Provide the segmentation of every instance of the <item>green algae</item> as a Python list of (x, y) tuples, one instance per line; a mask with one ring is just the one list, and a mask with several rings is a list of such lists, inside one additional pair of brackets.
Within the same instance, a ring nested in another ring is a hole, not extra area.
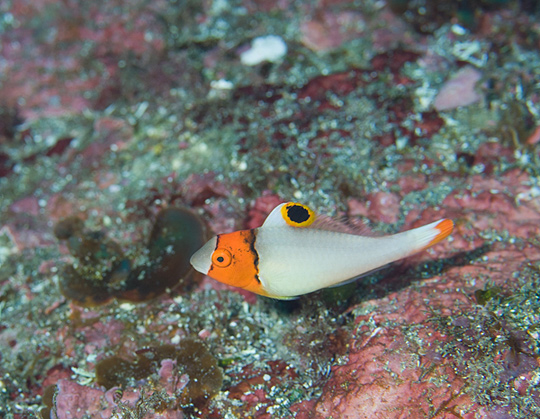
[(502, 290), (501, 288), (497, 286), (492, 286), (494, 287), (487, 287), (483, 290), (476, 290), (474, 294), (476, 299), (477, 304), (484, 306), (492, 299), (494, 298), (498, 298), (501, 294)]
[(204, 244), (205, 230), (203, 223), (193, 212), (183, 208), (166, 208), (157, 214), (148, 242), (146, 255), (148, 259), (147, 263), (132, 267), (132, 261), (125, 256), (119, 244), (107, 238), (103, 232), (85, 230), (83, 221), (77, 217), (68, 217), (55, 225), (55, 235), (60, 240), (65, 240), (71, 253), (77, 260), (77, 264), (65, 266), (61, 276), (60, 289), (63, 295), (83, 306), (91, 306), (103, 304), (114, 298), (135, 302), (147, 301), (175, 287), (187, 288), (192, 270), (189, 261), (192, 254)]
[(124, 388), (129, 385), (134, 385), (140, 380), (149, 378), (152, 374), (156, 374), (163, 360), (168, 359), (176, 361), (177, 375), (187, 374), (189, 380), (178, 396), (179, 403), (184, 405), (205, 403), (219, 391), (223, 383), (223, 376), (216, 359), (208, 350), (203, 343), (194, 339), (188, 338), (183, 340), (177, 345), (167, 345), (155, 346), (138, 350), (135, 361), (129, 361), (117, 356), (108, 357), (103, 359), (96, 364), (96, 382), (108, 389), (119, 386)]

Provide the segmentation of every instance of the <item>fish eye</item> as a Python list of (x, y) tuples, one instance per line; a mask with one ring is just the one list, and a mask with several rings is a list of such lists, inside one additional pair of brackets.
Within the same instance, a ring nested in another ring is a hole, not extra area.
[(212, 263), (216, 266), (222, 268), (229, 266), (232, 261), (232, 256), (230, 252), (226, 249), (216, 249), (212, 255)]

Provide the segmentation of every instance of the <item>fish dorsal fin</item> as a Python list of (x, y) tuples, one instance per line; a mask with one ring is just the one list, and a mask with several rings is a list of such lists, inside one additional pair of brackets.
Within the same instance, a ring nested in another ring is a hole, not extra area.
[(351, 223), (352, 219), (346, 216), (335, 218), (329, 216), (323, 215), (317, 217), (310, 227), (311, 228), (328, 231), (372, 237), (376, 236), (364, 223), (356, 224)]
[(308, 207), (302, 204), (291, 202), (278, 205), (268, 216), (262, 226), (263, 227), (288, 227), (302, 228), (312, 225), (316, 218), (315, 213)]
[(365, 224), (359, 225), (350, 224), (350, 218), (344, 217), (337, 219), (324, 215), (316, 215), (308, 206), (298, 203), (292, 202), (288, 202), (279, 205), (273, 209), (264, 222), (262, 227), (283, 227), (308, 228), (356, 235), (371, 236), (376, 236)]

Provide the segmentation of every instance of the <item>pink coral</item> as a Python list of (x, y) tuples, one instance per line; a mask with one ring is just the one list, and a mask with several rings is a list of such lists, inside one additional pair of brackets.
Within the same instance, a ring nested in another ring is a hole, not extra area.
[(304, 21), (300, 27), (302, 35), (302, 43), (314, 51), (324, 51), (333, 49), (338, 47), (345, 41), (352, 39), (361, 35), (364, 24), (364, 20), (361, 14), (353, 12), (342, 12), (338, 13), (328, 12), (322, 12), (312, 19)]
[(263, 192), (262, 196), (256, 199), (252, 207), (249, 211), (247, 220), (246, 225), (247, 228), (256, 228), (261, 226), (268, 215), (275, 207), (284, 201), (283, 199), (276, 195), (271, 194)]
[(184, 374), (180, 375), (177, 366), (176, 360), (166, 359), (161, 361), (161, 366), (158, 372), (160, 378), (160, 382), (163, 387), (167, 392), (168, 395), (171, 396), (185, 388), (189, 381), (188, 375)]
[(398, 221), (400, 210), (400, 197), (394, 193), (378, 192), (377, 193), (370, 195), (368, 200), (369, 204), (368, 214), (367, 214), (370, 219), (376, 219), (385, 223), (395, 223)]
[(434, 100), (433, 104), (436, 110), (440, 111), (449, 110), (464, 106), (468, 106), (481, 100), (482, 96), (477, 91), (477, 84), (482, 77), (482, 73), (471, 66), (466, 66), (460, 70), (444, 83)]
[(92, 418), (102, 418), (99, 413), (102, 409), (104, 395), (103, 391), (78, 384), (69, 380), (62, 379), (57, 382), (58, 389), (58, 393), (55, 399), (55, 411), (57, 419), (82, 419), (87, 417), (88, 413), (92, 411)]

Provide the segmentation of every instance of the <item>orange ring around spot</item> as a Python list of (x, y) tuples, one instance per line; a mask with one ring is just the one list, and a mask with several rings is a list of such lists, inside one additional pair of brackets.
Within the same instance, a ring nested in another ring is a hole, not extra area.
[(232, 256), (228, 249), (221, 248), (215, 250), (212, 255), (212, 263), (217, 267), (224, 268), (230, 265), (232, 261)]

